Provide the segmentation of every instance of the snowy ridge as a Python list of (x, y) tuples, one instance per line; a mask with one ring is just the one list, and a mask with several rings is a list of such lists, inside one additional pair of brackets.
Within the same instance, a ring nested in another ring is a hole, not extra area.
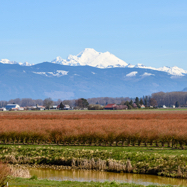
[[(114, 55), (108, 52), (98, 52), (95, 50), (91, 48), (85, 48), (84, 50), (77, 55), (69, 55), (67, 59), (64, 59), (59, 56), (52, 60), (51, 63), (63, 65), (74, 66), (90, 66), (100, 68), (114, 68), (118, 67), (123, 68), (129, 68), (133, 69), (135, 68), (148, 69), (165, 72), (175, 77), (180, 76), (185, 76), (187, 73), (187, 71), (183, 69), (176, 66), (170, 68), (165, 66), (160, 68), (148, 67), (142, 64), (132, 65), (133, 64), (128, 64)], [(30, 64), (27, 62), (23, 63), (14, 61), (11, 61), (7, 59), (2, 59), (1, 61), (0, 59), (0, 63), (7, 64), (17, 64), (23, 66), (30, 66), (35, 64)], [(146, 74), (143, 76), (151, 76)], [(54, 76), (58, 74), (59, 75), (62, 75), (57, 73), (57, 74), (54, 74)]]
[(5, 64), (17, 64), (23, 66), (31, 66), (32, 64), (27, 63), (29, 62), (20, 63), (22, 62), (11, 61), (7, 59), (2, 59), (1, 58), (0, 63)]
[[(112, 68), (116, 67), (135, 68), (149, 69), (166, 72), (171, 75), (176, 76), (184, 76), (187, 72), (181, 68), (179, 68), (175, 66), (170, 68), (171, 67), (165, 67), (165, 66), (160, 68), (148, 67), (142, 64), (132, 65), (133, 64), (128, 64), (124, 61), (118, 58), (112, 54), (108, 52), (103, 53), (95, 51), (95, 50), (91, 48), (87, 48), (77, 55), (69, 55), (67, 59), (66, 60), (61, 58), (60, 56), (56, 57), (55, 59), (50, 62), (63, 65), (76, 66), (84, 66), (86, 65), (99, 68)], [(145, 75), (143, 76), (147, 76), (149, 75)]]
[(187, 71), (182, 69), (183, 68), (180, 68), (176, 66), (169, 68), (171, 67), (167, 67), (166, 66), (156, 69), (159, 71), (163, 71), (168, 73), (169, 74), (177, 76), (185, 76), (183, 75), (187, 74)]

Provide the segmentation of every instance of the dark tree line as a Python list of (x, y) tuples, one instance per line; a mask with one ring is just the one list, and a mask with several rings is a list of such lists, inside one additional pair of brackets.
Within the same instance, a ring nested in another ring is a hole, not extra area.
[[(161, 92), (157, 92), (159, 93), (154, 93), (150, 96), (144, 96), (141, 98), (136, 97), (136, 98), (131, 99), (128, 97), (118, 97), (114, 98), (110, 97), (102, 97), (85, 99), (83, 98), (79, 99), (67, 100), (63, 100), (63, 101), (59, 99), (56, 101), (52, 101), (53, 105), (70, 105), (70, 107), (73, 107), (78, 106), (83, 107), (83, 108), (88, 106), (88, 104), (95, 105), (102, 105), (104, 106), (108, 104), (114, 104), (112, 103), (118, 104), (127, 105), (130, 109), (134, 102), (138, 108), (140, 105), (151, 106), (160, 106), (164, 105), (169, 106), (175, 105), (176, 107), (180, 106), (184, 106), (187, 105), (187, 92), (165, 92), (167, 93)], [(45, 100), (40, 99), (22, 98), (24, 99), (17, 98), (16, 99), (12, 99), (8, 101), (1, 100), (0, 103), (0, 108), (4, 107), (8, 104), (16, 103), (23, 107), (28, 106), (43, 105), (44, 107), (45, 103)], [(49, 99), (51, 98), (46, 98)]]
[(113, 103), (117, 104), (121, 104), (123, 102), (132, 100), (128, 97), (118, 97), (114, 98), (110, 97), (99, 97), (97, 98), (90, 98), (86, 100), (90, 103), (88, 104), (95, 104), (104, 105), (102, 106), (109, 104), (113, 104)]
[(165, 92), (167, 93), (161, 92), (157, 92), (159, 93), (154, 93), (152, 94), (152, 98), (154, 98), (157, 102), (159, 107), (160, 106), (164, 105), (168, 106), (175, 105), (177, 108), (180, 104), (180, 106), (186, 106), (187, 104), (187, 92)]

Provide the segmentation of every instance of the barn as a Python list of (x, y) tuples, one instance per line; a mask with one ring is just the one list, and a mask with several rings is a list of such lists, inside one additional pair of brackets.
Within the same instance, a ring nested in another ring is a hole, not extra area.
[(105, 106), (104, 109), (107, 110), (116, 110), (117, 109), (117, 105), (115, 104), (109, 104)]
[(17, 104), (7, 104), (6, 106), (6, 110), (17, 110), (21, 107)]

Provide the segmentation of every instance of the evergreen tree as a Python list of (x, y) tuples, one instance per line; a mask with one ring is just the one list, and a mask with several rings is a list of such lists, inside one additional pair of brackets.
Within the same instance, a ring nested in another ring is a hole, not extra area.
[(140, 101), (140, 105), (143, 105), (143, 99), (141, 97)]
[(131, 98), (131, 102), (130, 100), (129, 105), (133, 106), (133, 102)]
[(135, 99), (135, 102), (138, 106), (139, 104), (139, 98), (137, 96)]
[(180, 105), (178, 101), (176, 101), (175, 106), (175, 107), (179, 107)]
[(59, 106), (60, 109), (64, 109), (65, 105), (63, 105), (62, 101), (60, 104), (60, 108)]
[(135, 102), (138, 108), (140, 108), (140, 104), (139, 99), (137, 96), (135, 99)]

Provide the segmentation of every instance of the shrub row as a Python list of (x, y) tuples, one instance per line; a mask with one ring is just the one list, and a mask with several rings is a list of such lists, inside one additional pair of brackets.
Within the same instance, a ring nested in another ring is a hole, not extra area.
[[(80, 114), (69, 113), (68, 115), (61, 114), (45, 113), (40, 115), (38, 114), (34, 117), (33, 113), (22, 114), (16, 113), (12, 113), (2, 114), (8, 118), (0, 118), (0, 139), (1, 143), (28, 143), (51, 144), (51, 143), (67, 145), (83, 145), (122, 146), (126, 145), (139, 146), (149, 146), (147, 145), (163, 146), (174, 147), (179, 145), (182, 149), (187, 143), (187, 117), (186, 113), (181, 113), (181, 118), (179, 120), (180, 114), (168, 113), (161, 114), (163, 113), (129, 113), (129, 117), (126, 113), (125, 115), (112, 113), (102, 114), (97, 115), (84, 113)], [(25, 117), (28, 116), (28, 119)]]

